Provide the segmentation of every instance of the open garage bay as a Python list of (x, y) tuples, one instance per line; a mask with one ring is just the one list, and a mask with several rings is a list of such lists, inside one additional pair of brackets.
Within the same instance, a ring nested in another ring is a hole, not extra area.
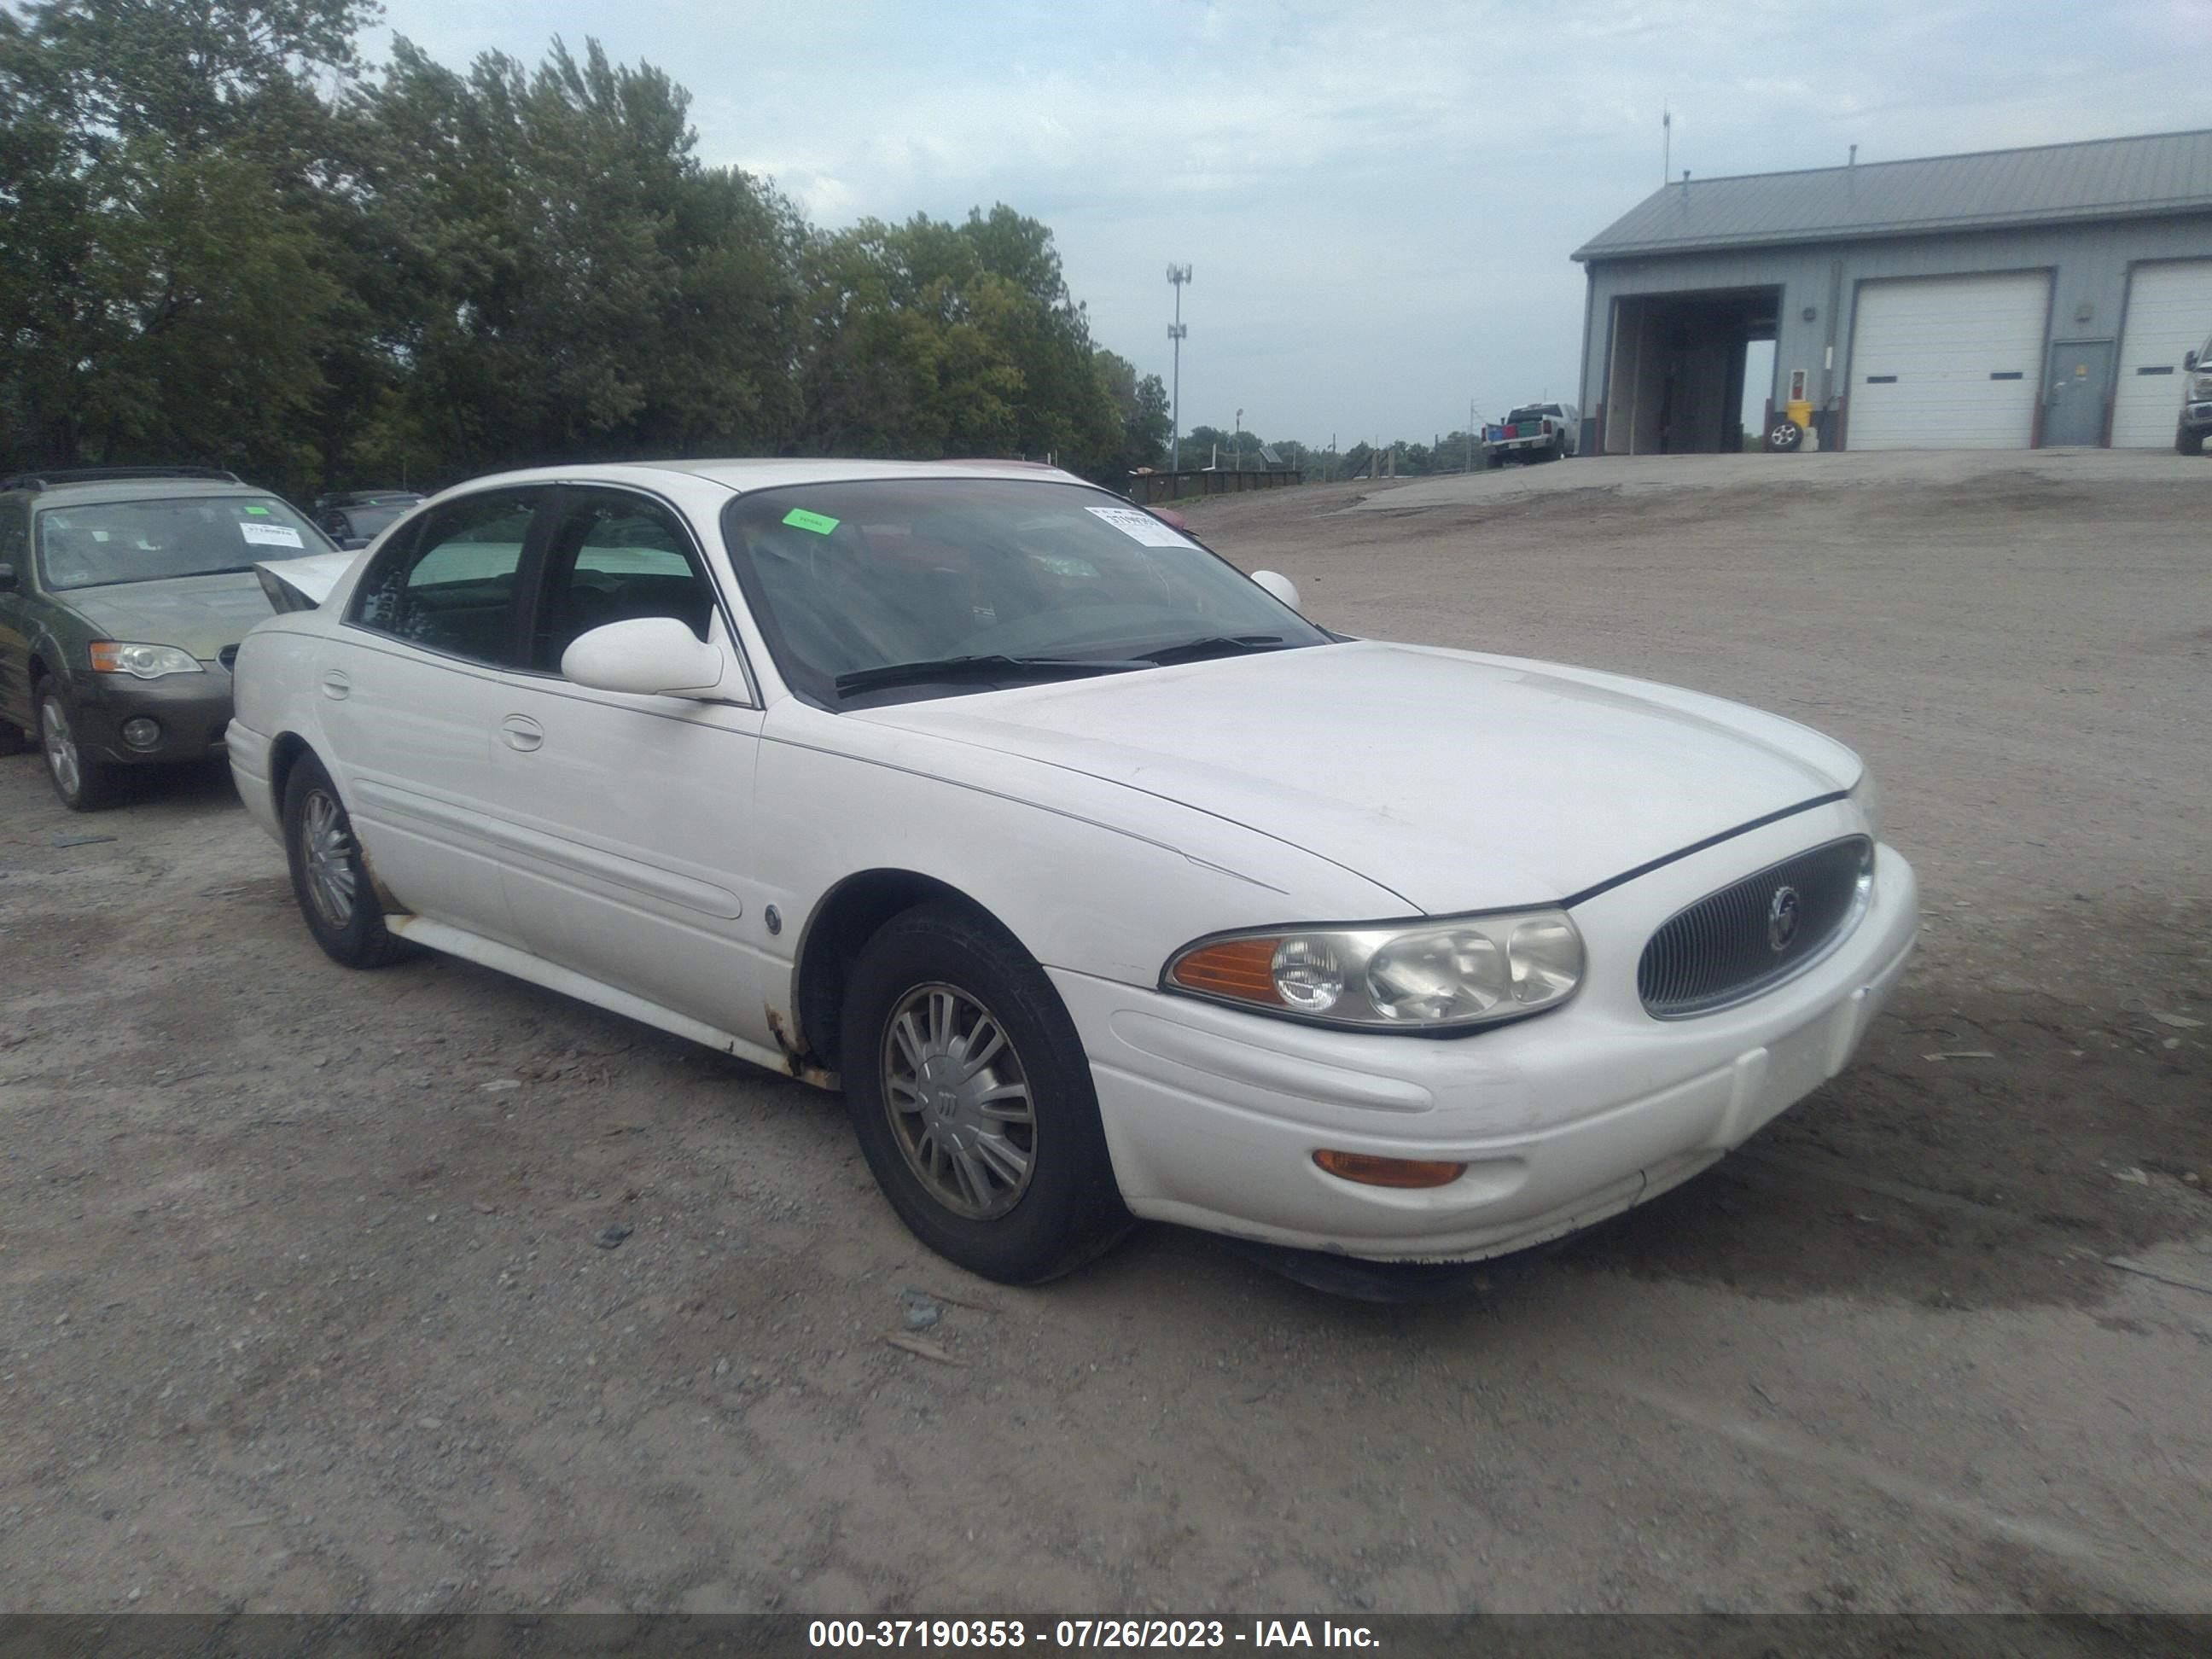
[[(1292, 1285), (1212, 1240), (1156, 1228), (1074, 1280), (1030, 1292), (970, 1283), (921, 1250), (877, 1195), (834, 1098), (453, 960), (352, 975), (325, 962), (298, 922), (278, 852), (250, 827), (218, 772), (94, 817), (62, 812), (27, 755), (0, 771), (0, 1603), (12, 1608), (778, 1608), (794, 1611), (2197, 1608), (2212, 1597), (2212, 468), (2166, 454), (1849, 455), (1585, 460), (1470, 478), (1269, 492), (1197, 508), (1195, 528), (1235, 559), (1292, 574), (1314, 617), (1347, 631), (1582, 662), (1735, 696), (1832, 732), (1868, 755), (1925, 891), (1922, 955), (1858, 1063), (1710, 1174), (1462, 1301), (1403, 1308), (1342, 1302)], [(946, 1363), (890, 1345), (919, 1307)]]

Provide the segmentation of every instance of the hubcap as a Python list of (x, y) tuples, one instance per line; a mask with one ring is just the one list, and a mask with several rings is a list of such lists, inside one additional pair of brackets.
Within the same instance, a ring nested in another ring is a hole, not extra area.
[(82, 781), (81, 762), (65, 712), (58, 699), (50, 696), (42, 702), (41, 727), (45, 753), (54, 780), (62, 793), (73, 800), (79, 792)]
[(972, 1219), (994, 1219), (1010, 1212), (1027, 1189), (1035, 1164), (1036, 1127), (1031, 1093), (1022, 1063), (997, 1018), (969, 994), (941, 982), (910, 989), (895, 1006), (886, 1023), (879, 1060), (886, 1112), (902, 1153), (937, 1201), (956, 1213)]
[(343, 929), (352, 919), (358, 887), (352, 859), (353, 848), (341, 807), (327, 793), (319, 788), (309, 793), (303, 807), (301, 827), (302, 850), (309, 896), (320, 918), (333, 929)]

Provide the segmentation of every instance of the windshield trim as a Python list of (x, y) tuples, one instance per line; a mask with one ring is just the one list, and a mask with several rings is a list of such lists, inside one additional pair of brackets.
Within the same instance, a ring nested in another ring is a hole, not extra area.
[[(835, 714), (853, 713), (891, 703), (928, 701), (951, 695), (981, 695), (1003, 688), (986, 680), (951, 684), (942, 682), (864, 688), (840, 696), (832, 686), (827, 696), (810, 687), (811, 671), (794, 672), (793, 653), (734, 523), (750, 504), (796, 490), (805, 496), (822, 489), (881, 483), (951, 489), (964, 483), (1007, 483), (1027, 489), (1079, 492), (1101, 504), (1148, 512), (1147, 508), (1101, 486), (1077, 479), (975, 478), (952, 474), (942, 479), (918, 478), (910, 474), (856, 474), (847, 477), (803, 480), (733, 492), (717, 519), (726, 562), (782, 685), (793, 696), (811, 707)], [(1320, 636), (1315, 640), (1274, 648), (1291, 649), (1333, 642), (1336, 637), (1253, 583), (1253, 587), (1284, 612), (1286, 630), (1293, 623)], [(1249, 582), (1249, 574), (1187, 530), (1176, 530), (1192, 547)], [(1127, 657), (1109, 653), (1097, 659), (1103, 666), (1124, 668)], [(1124, 671), (1139, 672), (1174, 665), (1146, 662)], [(1024, 676), (1019, 684), (1037, 683)]]

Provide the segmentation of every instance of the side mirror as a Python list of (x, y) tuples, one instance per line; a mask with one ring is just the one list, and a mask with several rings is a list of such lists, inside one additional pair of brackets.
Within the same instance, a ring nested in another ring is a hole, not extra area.
[(1300, 609), (1300, 597), (1296, 585), (1287, 577), (1271, 570), (1261, 570), (1253, 573), (1251, 579), (1256, 585), (1295, 611)]
[(586, 631), (569, 644), (562, 658), (562, 674), (576, 684), (595, 689), (636, 695), (676, 696), (702, 700), (714, 696), (722, 681), (726, 662), (720, 649), (700, 641), (685, 623), (671, 617), (643, 617), (611, 623)]
[(0, 592), (14, 591), (19, 587), (20, 580), (14, 564), (7, 562), (0, 562)]
[(2182, 366), (2185, 371), (2194, 372), (2199, 367), (2199, 355), (2195, 349), (2185, 351)]

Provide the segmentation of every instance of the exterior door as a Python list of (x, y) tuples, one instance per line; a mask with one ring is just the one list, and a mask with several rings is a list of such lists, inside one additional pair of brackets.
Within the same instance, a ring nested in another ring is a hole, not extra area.
[(447, 503), (380, 554), (354, 591), (344, 627), (325, 647), (319, 679), (326, 756), (376, 877), (413, 911), (504, 943), (519, 944), (493, 850), (487, 806), (493, 737), (506, 710), (502, 674), (524, 659), (523, 602), (540, 511), (556, 495), (550, 486), (492, 490)]
[(2027, 448), (2032, 445), (2045, 362), (2051, 279), (2041, 271), (1992, 276), (1869, 282), (1859, 289), (1853, 328), (1846, 434), (1849, 448)]
[(763, 711), (758, 708), (602, 691), (574, 684), (559, 672), (562, 651), (590, 628), (644, 617), (676, 617), (733, 659), (737, 656), (694, 535), (676, 508), (641, 491), (568, 489), (547, 540), (526, 671), (501, 677), (491, 752), (493, 830), (510, 910), (525, 949), (573, 970), (764, 1047), (775, 1041), (766, 1019), (758, 928), (752, 793)]
[(2174, 442), (2186, 379), (2180, 367), (2185, 353), (2200, 347), (2212, 330), (2212, 259), (2153, 262), (2134, 267), (2130, 277), (2111, 438), (2113, 447), (2170, 447)]
[(2114, 347), (2111, 340), (2054, 342), (2051, 347), (2045, 385), (2045, 408), (2042, 442), (2044, 447), (2095, 447), (2102, 441), (2106, 389), (2110, 383)]

